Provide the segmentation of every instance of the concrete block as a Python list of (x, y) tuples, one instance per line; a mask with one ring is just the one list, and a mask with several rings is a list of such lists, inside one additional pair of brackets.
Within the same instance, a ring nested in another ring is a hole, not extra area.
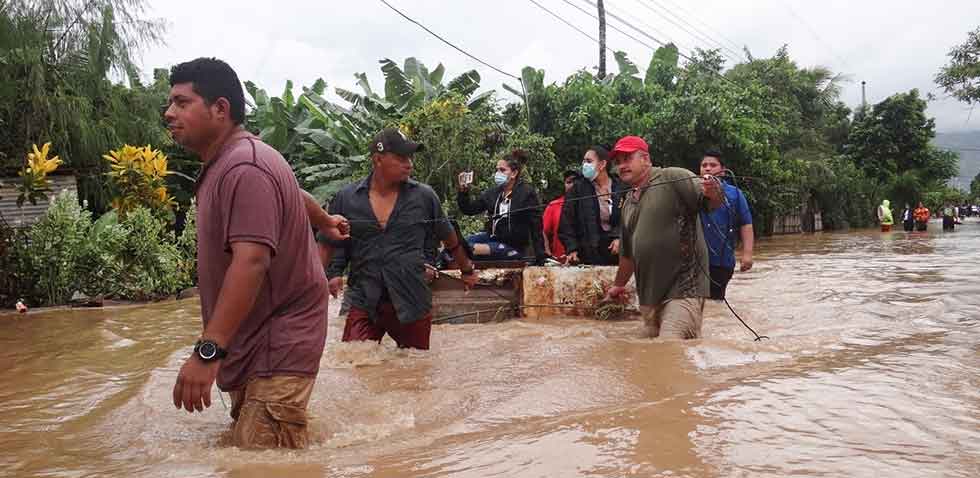
[[(523, 295), (522, 300), (523, 310), (525, 318), (566, 317), (593, 317), (595, 308), (615, 279), (617, 266), (582, 266), (580, 267), (526, 267), (523, 272)], [(630, 307), (634, 309), (638, 308), (636, 297), (634, 279), (627, 284)]]

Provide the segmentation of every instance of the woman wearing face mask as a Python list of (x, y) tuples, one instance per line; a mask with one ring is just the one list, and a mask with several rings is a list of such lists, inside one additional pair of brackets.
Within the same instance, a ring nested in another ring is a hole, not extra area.
[(620, 202), (628, 187), (623, 183), (609, 174), (610, 159), (608, 150), (601, 146), (595, 146), (586, 151), (582, 164), (582, 178), (575, 183), (566, 195), (559, 228), (559, 237), (566, 250), (566, 264), (582, 263), (592, 265), (618, 265), (620, 210)]
[(472, 247), (476, 260), (522, 260), (529, 245), (537, 263), (543, 262), (545, 255), (543, 243), (540, 203), (536, 191), (521, 179), (521, 174), (527, 161), (527, 154), (521, 150), (514, 150), (498, 161), (494, 177), (495, 186), (473, 199), (469, 193), (469, 184), (465, 183), (461, 173), (457, 201), (460, 211), (467, 215), (476, 215), (486, 212), (488, 216), (484, 231), (466, 238)]

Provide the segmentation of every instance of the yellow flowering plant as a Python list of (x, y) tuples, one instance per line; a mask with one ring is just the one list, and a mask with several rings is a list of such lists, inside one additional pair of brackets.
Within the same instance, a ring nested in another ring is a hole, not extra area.
[(25, 165), (18, 173), (22, 180), (18, 189), (19, 193), (16, 206), (21, 207), (25, 201), (29, 201), (32, 205), (36, 205), (38, 199), (47, 200), (47, 194), (50, 190), (50, 182), (47, 176), (61, 165), (62, 161), (58, 156), (48, 157), (51, 151), (51, 143), (47, 142), (39, 149), (36, 144), (32, 145), (32, 151), (28, 153)]
[(165, 178), (173, 172), (168, 169), (168, 160), (166, 155), (150, 146), (140, 147), (125, 145), (123, 147), (103, 156), (110, 165), (109, 175), (116, 189), (116, 194), (112, 201), (112, 206), (120, 216), (124, 216), (135, 207), (142, 206), (156, 212), (169, 211), (176, 203), (167, 190)]

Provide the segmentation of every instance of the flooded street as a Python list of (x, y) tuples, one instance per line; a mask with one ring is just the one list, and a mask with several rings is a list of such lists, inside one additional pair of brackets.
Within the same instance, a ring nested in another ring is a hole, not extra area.
[(311, 405), (315, 446), (305, 451), (242, 451), (228, 446), (230, 417), (219, 398), (201, 415), (174, 409), (170, 394), (176, 374), (200, 330), (199, 306), (195, 300), (101, 310), (58, 310), (0, 317), (0, 476), (288, 477), (685, 476), (697, 477), (878, 476), (980, 477), (980, 224), (972, 217), (954, 233), (944, 233), (935, 221), (927, 233), (865, 231), (777, 237), (758, 242), (754, 271), (736, 275), (728, 290), (731, 304), (752, 327), (772, 340), (757, 343), (722, 304), (709, 304), (702, 341), (679, 342), (639, 339), (640, 321), (611, 323), (570, 319), (434, 326), (431, 352), (402, 351), (385, 344), (339, 344), (343, 323), (331, 319), (327, 346)]

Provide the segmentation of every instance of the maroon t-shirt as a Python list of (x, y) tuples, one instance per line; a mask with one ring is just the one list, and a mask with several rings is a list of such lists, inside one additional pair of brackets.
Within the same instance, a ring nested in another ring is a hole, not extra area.
[(247, 132), (240, 132), (231, 138), (216, 157), (206, 165), (198, 181), (197, 192), (198, 272), (203, 321), (206, 327), (213, 315), (225, 274), (231, 262), (231, 243), (249, 242), (267, 245), (272, 253), (271, 264), (251, 311), (228, 346), (229, 355), (223, 360), (217, 379), (218, 386), (225, 391), (239, 389), (252, 376), (289, 375), (316, 375), (326, 338), (327, 288), (325, 276), (318, 260), (314, 238), (299, 186), (290, 167), (278, 152)]

